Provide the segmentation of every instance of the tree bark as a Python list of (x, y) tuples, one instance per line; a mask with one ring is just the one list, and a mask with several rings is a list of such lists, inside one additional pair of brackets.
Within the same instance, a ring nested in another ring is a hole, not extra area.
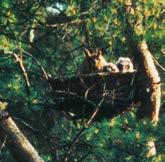
[[(159, 113), (161, 98), (161, 88), (160, 77), (158, 72), (154, 63), (153, 57), (151, 53), (148, 48), (148, 46), (145, 39), (143, 37), (144, 34), (143, 19), (139, 18), (134, 23), (131, 19), (129, 22), (129, 16), (135, 15), (134, 14), (135, 12), (132, 3), (134, 2), (130, 0), (128, 0), (126, 4), (126, 11), (128, 27), (130, 28), (131, 34), (137, 37), (139, 39), (135, 39), (131, 38), (131, 42), (135, 45), (132, 46), (137, 49), (137, 53), (133, 55), (135, 55), (138, 53), (139, 55), (135, 57), (139, 57), (141, 58), (137, 60), (141, 60), (141, 65), (143, 66), (143, 70), (146, 76), (147, 82), (148, 80), (145, 91), (141, 100), (141, 116), (145, 117), (149, 117), (153, 122), (157, 122), (159, 118)], [(131, 35), (127, 35), (128, 37)]]
[(38, 153), (26, 138), (21, 132), (15, 123), (12, 119), (8, 114), (7, 112), (1, 110), (0, 113), (0, 136), (1, 140), (6, 139), (6, 145), (10, 152), (12, 154), (16, 161), (21, 162), (44, 162), (41, 157), (40, 157)]
[[(142, 101), (143, 101), (141, 107), (142, 105), (141, 109), (145, 110), (143, 111), (146, 116), (150, 118), (153, 122), (157, 122), (159, 118), (159, 114), (161, 99), (161, 88), (160, 77), (158, 72), (155, 66), (153, 58), (151, 53), (148, 49), (146, 41), (142, 40), (144, 41), (139, 42), (138, 47), (139, 50), (143, 60), (144, 65), (144, 69), (147, 77), (149, 81), (148, 86), (148, 87), (146, 90), (146, 96)], [(149, 97), (147, 97), (148, 96), (149, 94)]]
[[(160, 77), (158, 72), (154, 63), (153, 57), (151, 53), (148, 48), (146, 41), (143, 36), (144, 36), (143, 18), (139, 18), (134, 22), (130, 20), (129, 22), (129, 16), (134, 16), (135, 10), (132, 4), (134, 2), (131, 0), (128, 0), (126, 4), (125, 2), (126, 8), (127, 21), (129, 29), (136, 38), (137, 39), (131, 38), (131, 42), (133, 43), (136, 50), (135, 51), (137, 50), (137, 53), (133, 55), (135, 55), (139, 54), (139, 55), (134, 57), (141, 57), (137, 59), (141, 61), (141, 65), (143, 66), (142, 70), (143, 69), (142, 73), (144, 73), (146, 78), (147, 83), (144, 91), (141, 97), (141, 112), (140, 116), (142, 117), (146, 117), (150, 118), (153, 122), (157, 123), (157, 122), (159, 118), (159, 114), (161, 99), (161, 86)], [(148, 150), (148, 151), (146, 155), (147, 158), (149, 158), (156, 155), (156, 150), (154, 141), (150, 140), (146, 143)]]

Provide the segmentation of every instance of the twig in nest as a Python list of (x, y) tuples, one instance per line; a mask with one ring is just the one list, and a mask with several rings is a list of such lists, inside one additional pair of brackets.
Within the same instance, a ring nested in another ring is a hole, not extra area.
[(93, 88), (97, 85), (95, 84), (93, 85), (86, 90), (85, 95), (85, 99), (87, 99), (89, 91), (93, 89)]
[(91, 115), (91, 116), (86, 125), (88, 127), (91, 123), (97, 114), (101, 105), (103, 102), (105, 98), (105, 94), (103, 94), (103, 98), (102, 98), (97, 106), (96, 106), (95, 110)]

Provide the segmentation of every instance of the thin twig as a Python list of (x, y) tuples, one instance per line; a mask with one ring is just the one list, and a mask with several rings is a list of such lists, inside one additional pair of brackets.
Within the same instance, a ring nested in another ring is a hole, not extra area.
[(16, 60), (16, 62), (19, 66), (23, 74), (24, 79), (26, 84), (28, 96), (30, 93), (30, 83), (27, 72), (23, 64), (23, 60), (16, 54), (16, 50), (12, 52), (9, 52), (11, 51), (5, 52), (5, 53), (13, 55)]
[(15, 117), (13, 118), (15, 119), (19, 122), (25, 126), (33, 132), (39, 132), (39, 129), (36, 129), (31, 126), (31, 125), (19, 118)]
[(0, 154), (2, 150), (5, 146), (7, 139), (7, 135), (6, 135), (4, 140), (0, 148)]
[(45, 79), (48, 80), (49, 79), (48, 75), (45, 70), (36, 58), (31, 54), (22, 49), (21, 50), (22, 52), (27, 55), (31, 57), (36, 63), (40, 68), (43, 74)]
[(87, 99), (89, 91), (93, 89), (93, 88), (97, 85), (95, 84), (93, 85), (86, 90), (85, 95), (85, 99)]
[(103, 97), (100, 101), (96, 107), (94, 112), (92, 113), (90, 118), (87, 122), (86, 127), (83, 127), (76, 136), (73, 140), (69, 147), (67, 151), (67, 156), (66, 156), (64, 161), (67, 162), (68, 160), (68, 156), (70, 153), (73, 146), (77, 141), (82, 134), (90, 125), (96, 115), (99, 110), (99, 109), (105, 98), (105, 94), (103, 94)]
[(99, 103), (95, 109), (95, 110), (91, 115), (91, 116), (86, 125), (88, 128), (89, 126), (97, 114), (101, 105), (102, 104), (104, 100), (106, 95), (104, 94), (103, 93), (103, 98), (101, 99)]
[(61, 94), (72, 96), (76, 98), (78, 98), (87, 102), (88, 104), (89, 102), (92, 106), (96, 107), (96, 105), (93, 101), (83, 97), (84, 96), (81, 96), (76, 93), (68, 91), (63, 91), (58, 90), (54, 91), (51, 91), (52, 93)]
[(165, 72), (165, 68), (157, 61), (159, 60), (157, 60), (153, 57), (154, 62), (156, 66), (160, 68), (160, 71), (161, 69), (164, 73)]

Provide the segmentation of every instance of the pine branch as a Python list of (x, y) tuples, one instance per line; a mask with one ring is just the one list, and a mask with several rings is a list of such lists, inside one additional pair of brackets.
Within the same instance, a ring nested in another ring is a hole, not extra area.
[(10, 54), (11, 55), (15, 58), (16, 62), (20, 68), (22, 72), (26, 85), (28, 95), (30, 95), (30, 83), (27, 72), (24, 66), (23, 61), (16, 53), (18, 51), (16, 50), (12, 52), (11, 51), (3, 52), (6, 54)]

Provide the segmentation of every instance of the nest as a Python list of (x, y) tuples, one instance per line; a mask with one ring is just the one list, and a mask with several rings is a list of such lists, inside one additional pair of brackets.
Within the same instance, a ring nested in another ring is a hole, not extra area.
[(53, 89), (52, 93), (54, 100), (57, 104), (59, 109), (67, 112), (71, 112), (75, 114), (80, 117), (89, 117), (91, 113), (95, 110), (95, 108), (99, 106), (99, 111), (97, 116), (98, 118), (103, 117), (111, 117), (117, 114), (129, 109), (133, 103), (137, 102), (137, 94), (139, 93), (139, 89), (137, 82), (137, 75), (135, 71), (131, 73), (99, 73), (93, 74), (79, 75), (68, 78), (69, 77), (55, 78), (51, 78), (50, 83)]

